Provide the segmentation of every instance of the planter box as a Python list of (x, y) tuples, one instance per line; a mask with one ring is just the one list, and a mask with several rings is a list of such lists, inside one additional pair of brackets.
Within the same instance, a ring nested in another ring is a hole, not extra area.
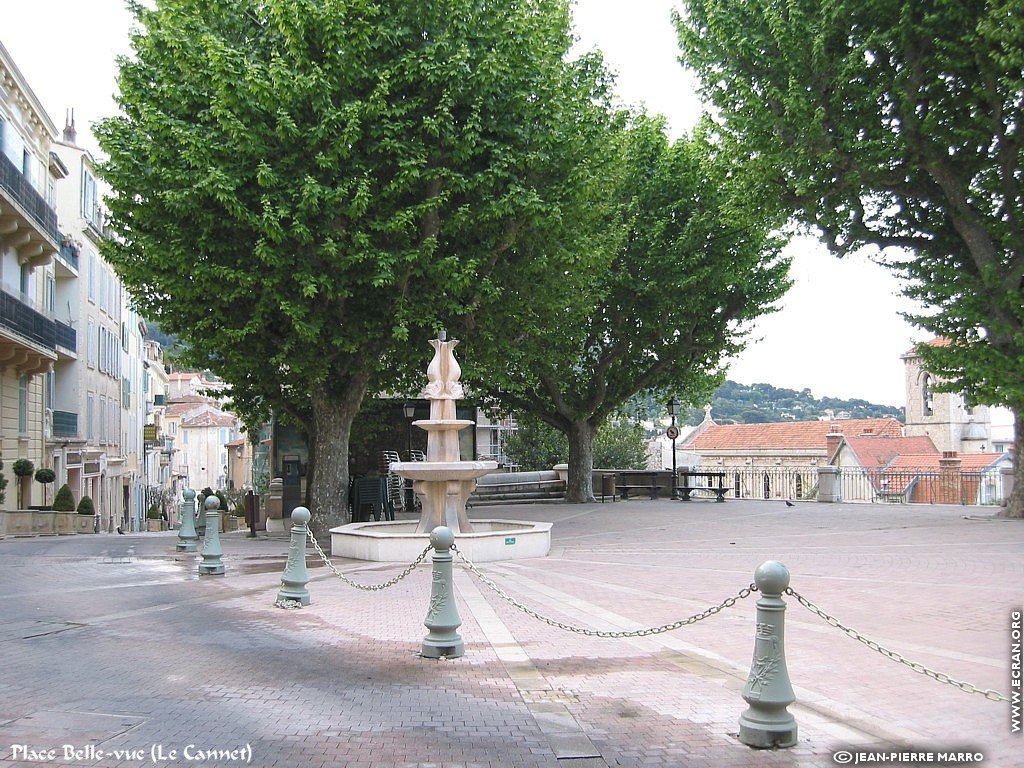
[(158, 532), (166, 530), (166, 521), (160, 520), (147, 519), (147, 530), (150, 532)]
[(33, 513), (29, 511), (11, 511), (6, 513), (7, 522), (6, 525), (6, 531), (7, 535), (18, 536), (28, 536), (34, 534), (33, 525)]
[(6, 537), (7, 514), (5, 511), (0, 511), (0, 538)]
[(77, 533), (77, 513), (71, 512), (53, 512), (56, 521), (55, 526), (56, 533), (63, 535), (69, 535)]
[(74, 523), (75, 532), (81, 534), (85, 533), (92, 534), (96, 532), (95, 521), (95, 515), (85, 515), (74, 513), (75, 520)]

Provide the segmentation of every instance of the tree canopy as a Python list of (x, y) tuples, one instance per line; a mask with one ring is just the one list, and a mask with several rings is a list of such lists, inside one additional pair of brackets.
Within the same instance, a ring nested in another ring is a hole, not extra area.
[[(135, 3), (134, 55), (120, 60), (120, 115), (102, 121), (96, 133), (110, 158), (101, 171), (116, 193), (109, 201), (114, 238), (104, 251), (142, 307), (163, 328), (187, 341), (193, 361), (219, 373), (232, 387), (236, 405), (253, 414), (272, 408), (303, 424), (314, 454), (312, 505), (314, 530), (344, 520), (351, 420), (369, 388), (387, 383), (381, 373), (423, 350), (405, 342), (416, 329), (439, 326), (495, 292), (494, 271), (558, 275), (558, 260), (574, 249), (559, 245), (589, 213), (601, 184), (592, 179), (601, 162), (605, 76), (596, 55), (570, 60), (569, 10), (564, 0), (157, 0), (151, 8)], [(550, 268), (539, 273), (527, 261), (546, 258)]]
[[(1008, 405), (1016, 413), (1018, 456), (1022, 448), (1020, 423), (1024, 408), (1024, 219), (1022, 117), (1024, 106), (1024, 3), (1019, 0), (786, 0), (688, 0), (685, 14), (677, 19), (684, 61), (700, 74), (704, 95), (717, 107), (721, 140), (759, 169), (749, 180), (753, 194), (774, 195), (804, 224), (821, 230), (830, 248), (840, 255), (865, 246), (899, 249), (888, 254), (907, 281), (907, 294), (925, 303), (926, 311), (912, 318), (918, 325), (951, 343), (919, 348), (925, 366), (945, 379), (944, 387), (983, 403)], [(1018, 461), (1016, 488), (1008, 514), (1024, 516), (1024, 473)]]
[[(569, 480), (567, 500), (592, 500), (591, 477), (593, 440), (597, 427), (635, 393), (652, 388), (675, 391), (688, 402), (702, 402), (720, 382), (723, 359), (740, 349), (747, 322), (770, 310), (788, 287), (788, 262), (779, 256), (780, 239), (774, 235), (775, 208), (738, 194), (737, 181), (742, 171), (701, 132), (674, 142), (668, 140), (662, 120), (637, 114), (621, 129), (614, 150), (620, 162), (616, 183), (607, 194), (612, 207), (599, 232), (607, 253), (606, 268), (569, 272), (558, 285), (564, 300), (542, 304), (549, 314), (536, 316), (514, 309), (522, 299), (513, 292), (505, 294), (503, 307), (518, 319), (511, 327), (500, 312), (482, 312), (474, 319), (482, 332), (466, 359), (471, 361), (475, 387), (494, 396), (516, 414), (528, 413), (569, 436)], [(501, 356), (488, 353), (487, 339), (502, 335), (514, 342), (493, 345)]]

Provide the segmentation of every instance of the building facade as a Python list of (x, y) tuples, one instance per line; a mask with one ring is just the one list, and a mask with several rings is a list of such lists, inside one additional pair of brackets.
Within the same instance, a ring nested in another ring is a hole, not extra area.
[(8, 483), (2, 509), (25, 508), (42, 499), (31, 476), (17, 483), (12, 471), (14, 461), (26, 458), (36, 468), (47, 466), (47, 402), (52, 387), (50, 371), (58, 359), (57, 326), (48, 307), (48, 273), (62, 244), (55, 204), (55, 188), (67, 174), (67, 169), (53, 151), (57, 130), (5, 48), (0, 43), (0, 284), (0, 455)]

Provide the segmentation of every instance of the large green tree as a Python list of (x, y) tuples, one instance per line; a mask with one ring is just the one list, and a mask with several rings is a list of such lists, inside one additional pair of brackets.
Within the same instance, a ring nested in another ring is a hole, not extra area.
[[(701, 75), (704, 95), (717, 107), (723, 144), (750, 158), (760, 170), (750, 178), (752, 193), (777, 197), (803, 223), (821, 230), (829, 247), (839, 255), (867, 246), (900, 249), (891, 259), (907, 281), (907, 294), (929, 307), (913, 321), (951, 344), (920, 347), (925, 366), (945, 379), (945, 387), (981, 403), (1006, 405), (1015, 412), (1018, 457), (1024, 447), (1024, 283), (1024, 1), (1007, 0), (687, 0), (686, 14), (677, 20), (684, 60)], [(1015, 489), (1006, 514), (1024, 517), (1024, 463), (1017, 461)]]
[[(568, 502), (592, 501), (593, 444), (597, 429), (634, 394), (655, 388), (675, 392), (688, 401), (702, 401), (720, 383), (723, 360), (740, 349), (748, 322), (769, 310), (788, 288), (788, 261), (779, 257), (780, 239), (773, 234), (776, 209), (741, 195), (736, 183), (740, 169), (698, 130), (694, 136), (670, 142), (662, 120), (638, 115), (622, 128), (612, 149), (619, 161), (616, 184), (606, 191), (611, 207), (600, 231), (608, 265), (602, 269), (581, 269), (565, 274), (557, 286), (564, 300), (534, 304), (534, 312), (515, 311), (516, 323), (502, 322), (503, 314), (484, 309), (475, 316), (476, 336), (465, 356), (475, 388), (494, 397), (513, 413), (528, 413), (567, 435), (569, 446)], [(482, 348), (494, 336), (504, 336), (499, 357)], [(505, 311), (526, 299), (510, 291), (503, 297)]]
[(120, 61), (120, 115), (101, 122), (96, 133), (109, 158), (102, 171), (116, 193), (109, 203), (116, 234), (104, 251), (148, 315), (190, 344), (193, 356), (223, 376), (246, 411), (283, 410), (303, 425), (315, 457), (310, 488), (314, 531), (345, 520), (351, 422), (369, 388), (390, 386), (381, 372), (401, 362), (409, 333), (418, 326), (436, 327), (495, 290), (491, 274), (499, 264), (506, 270), (538, 253), (519, 244), (563, 236), (587, 210), (600, 185), (588, 177), (597, 155), (604, 76), (596, 56), (570, 60), (571, 33), (565, 0), (158, 0), (149, 7), (134, 3), (133, 55)]

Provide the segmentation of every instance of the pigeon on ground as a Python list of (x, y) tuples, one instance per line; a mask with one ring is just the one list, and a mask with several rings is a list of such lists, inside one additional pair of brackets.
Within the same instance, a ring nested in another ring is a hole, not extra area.
[(788, 500), (785, 500), (785, 503), (787, 507), (793, 507), (796, 505), (795, 504)]

